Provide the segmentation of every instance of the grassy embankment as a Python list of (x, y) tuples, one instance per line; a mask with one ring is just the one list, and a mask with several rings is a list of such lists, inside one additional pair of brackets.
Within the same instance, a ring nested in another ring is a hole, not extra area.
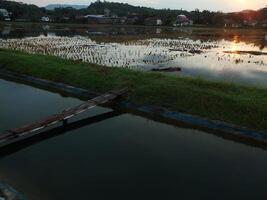
[(172, 110), (187, 113), (193, 114), (212, 119), (220, 120), (237, 124), (256, 129), (267, 130), (267, 90), (218, 82), (214, 82), (193, 78), (184, 78), (167, 76), (157, 73), (147, 73), (125, 69), (115, 68), (108, 68), (86, 63), (65, 60), (51, 56), (34, 55), (6, 50), (0, 50), (0, 69), (4, 69), (54, 81), (61, 82), (99, 92), (122, 88), (127, 86), (131, 89), (127, 98), (129, 102), (140, 104), (146, 104), (165, 107)]

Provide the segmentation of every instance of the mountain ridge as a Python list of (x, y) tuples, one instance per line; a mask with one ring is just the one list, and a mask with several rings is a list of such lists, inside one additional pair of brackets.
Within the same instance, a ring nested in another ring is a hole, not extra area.
[(45, 6), (45, 9), (48, 10), (55, 10), (57, 8), (66, 8), (70, 7), (74, 9), (77, 9), (78, 10), (87, 8), (89, 5), (85, 5), (73, 4), (47, 4), (49, 5)]

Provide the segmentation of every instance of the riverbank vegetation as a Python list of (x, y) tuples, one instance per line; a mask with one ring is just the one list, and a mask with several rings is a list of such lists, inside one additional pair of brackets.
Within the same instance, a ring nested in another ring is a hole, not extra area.
[(174, 76), (169, 76), (158, 73), (135, 71), (127, 69), (115, 68), (109, 68), (91, 64), (74, 61), (65, 60), (51, 56), (35, 55), (31, 55), (17, 51), (5, 50), (0, 50), (0, 69), (10, 70), (17, 73), (29, 75), (58, 82), (61, 82), (75, 86), (81, 87), (96, 92), (102, 92), (114, 89), (119, 89), (125, 87), (129, 87), (130, 91), (127, 100), (132, 103), (158, 106), (167, 108), (171, 110), (197, 115), (211, 119), (220, 120), (260, 130), (267, 130), (267, 90), (263, 89), (226, 83), (208, 81), (197, 78), (185, 78)]

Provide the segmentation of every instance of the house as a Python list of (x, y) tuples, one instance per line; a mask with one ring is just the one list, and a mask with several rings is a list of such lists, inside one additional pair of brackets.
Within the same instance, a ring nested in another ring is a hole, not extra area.
[(241, 23), (237, 23), (234, 19), (229, 19), (231, 18), (227, 19), (224, 19), (224, 27), (227, 28), (227, 27), (234, 28), (239, 28), (243, 26)]
[(172, 25), (177, 26), (186, 26), (193, 25), (193, 21), (188, 19), (187, 16), (183, 15), (178, 15), (174, 24)]
[(5, 21), (11, 21), (10, 14), (6, 9), (0, 9), (0, 19), (1, 19)]
[(116, 15), (118, 14), (112, 13), (110, 9), (105, 8), (104, 10), (104, 14), (100, 15), (89, 14), (85, 16), (84, 15), (84, 19), (86, 19), (89, 24), (117, 24), (121, 23), (120, 18)]
[(86, 21), (90, 24), (115, 24), (119, 22), (119, 19), (116, 17), (107, 17), (104, 15), (87, 15), (83, 17), (88, 20)]
[(155, 18), (146, 18), (145, 21), (145, 25), (154, 26), (161, 26), (163, 24), (161, 19)]
[(246, 26), (250, 26), (254, 27), (258, 25), (258, 22), (255, 20), (251, 19), (247, 19), (243, 21), (243, 25)]
[(160, 26), (163, 24), (162, 20), (161, 19), (157, 19), (157, 25)]
[(106, 17), (110, 17), (111, 15), (111, 11), (110, 10), (106, 8), (105, 10), (104, 8), (104, 14)]
[(5, 9), (0, 9), (0, 14), (5, 17), (9, 17), (9, 14), (7, 10)]
[(138, 23), (139, 19), (140, 21), (140, 16), (136, 13), (132, 13), (128, 14), (126, 22), (126, 24), (131, 25)]
[(62, 19), (64, 22), (71, 20), (71, 18), (67, 16), (63, 16)]
[(119, 23), (123, 25), (127, 23), (127, 17), (125, 16), (121, 17), (120, 18)]
[(41, 18), (41, 22), (50, 22), (50, 18), (46, 16), (44, 16)]

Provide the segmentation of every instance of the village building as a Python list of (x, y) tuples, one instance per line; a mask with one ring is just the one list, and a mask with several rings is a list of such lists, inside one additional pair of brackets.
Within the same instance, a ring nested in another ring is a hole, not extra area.
[(116, 24), (120, 23), (120, 20), (117, 15), (111, 12), (112, 11), (108, 9), (104, 9), (104, 14), (102, 15), (96, 15), (90, 14), (83, 17), (87, 20), (87, 22), (90, 24)]
[(161, 26), (163, 23), (161, 19), (157, 18), (146, 18), (145, 21), (145, 25), (152, 26)]
[(193, 21), (188, 19), (187, 16), (183, 15), (178, 15), (174, 24), (172, 25), (177, 26), (188, 26), (193, 25)]
[(104, 15), (87, 15), (83, 17), (88, 20), (86, 21), (90, 24), (115, 24), (119, 22), (119, 19), (116, 17), (107, 17)]
[(50, 22), (50, 18), (48, 16), (45, 16), (41, 17), (41, 22)]
[(238, 23), (233, 19), (229, 19), (231, 18), (227, 19), (224, 19), (224, 27), (227, 28), (227, 27), (232, 28), (239, 28), (243, 26), (243, 24), (242, 23)]
[(63, 22), (67, 22), (71, 20), (71, 18), (67, 16), (63, 16), (62, 19)]
[(119, 22), (122, 26), (123, 25), (127, 23), (127, 17), (125, 16), (121, 17), (120, 16)]
[(244, 20), (243, 25), (246, 26), (250, 26), (254, 27), (258, 25), (258, 21), (254, 20)]
[(132, 13), (128, 14), (126, 22), (126, 24), (130, 25), (134, 25), (134, 24), (138, 23), (139, 19), (140, 21), (140, 16), (136, 13)]
[(111, 15), (111, 10), (110, 10), (106, 8), (105, 10), (104, 8), (104, 14), (106, 17), (110, 17)]
[(6, 21), (11, 21), (10, 13), (5, 9), (0, 9), (0, 19)]

